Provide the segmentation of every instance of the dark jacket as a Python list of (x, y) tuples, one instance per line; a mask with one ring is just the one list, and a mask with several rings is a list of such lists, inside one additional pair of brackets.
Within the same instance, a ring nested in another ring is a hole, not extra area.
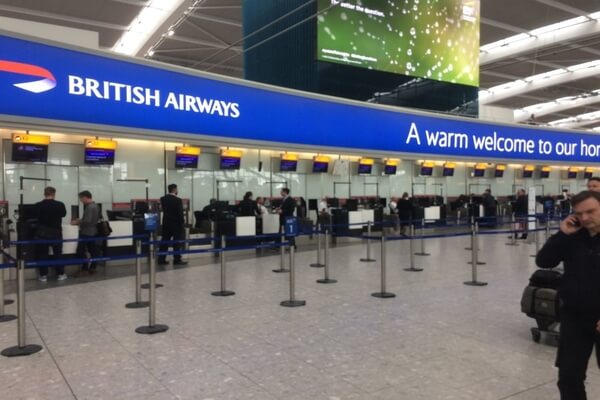
[(184, 217), (183, 204), (182, 200), (178, 197), (171, 194), (167, 194), (160, 199), (162, 212), (163, 213), (162, 226), (167, 228), (174, 229), (184, 229)]
[(51, 239), (55, 238), (57, 239), (62, 238), (62, 220), (66, 215), (66, 209), (64, 203), (55, 200), (45, 199), (36, 204), (37, 219), (38, 223), (36, 235), (37, 237)]
[(260, 214), (256, 202), (250, 199), (244, 199), (239, 203), (240, 215), (241, 216), (255, 216)]
[(281, 207), (280, 222), (282, 225), (285, 223), (285, 219), (289, 217), (293, 217), (296, 206), (296, 202), (290, 195), (283, 200)]
[(560, 262), (564, 262), (564, 274), (561, 282), (560, 297), (564, 305), (568, 310), (591, 315), (598, 319), (600, 318), (600, 234), (592, 238), (586, 229), (582, 228), (576, 233), (569, 235), (559, 232), (550, 238), (536, 256), (536, 264), (542, 268), (552, 268), (557, 266)]
[(528, 213), (528, 198), (527, 194), (522, 196), (518, 196), (515, 201), (513, 207), (513, 211), (516, 216), (526, 216)]
[(411, 220), (412, 216), (413, 202), (409, 199), (399, 199), (397, 205), (397, 212), (400, 220), (402, 221), (406, 221)]

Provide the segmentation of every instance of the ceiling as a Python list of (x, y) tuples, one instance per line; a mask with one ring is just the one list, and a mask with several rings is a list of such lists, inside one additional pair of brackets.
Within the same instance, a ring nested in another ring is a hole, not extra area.
[[(236, 77), (243, 77), (242, 30), (242, 0), (200, 0), (192, 10), (187, 8), (194, 1), (185, 0), (182, 7), (157, 32), (143, 48), (139, 55), (165, 62)], [(143, 0), (0, 0), (0, 16), (4, 16), (91, 30), (99, 32), (100, 47), (111, 48), (147, 2)], [(600, 11), (600, 2), (589, 0), (481, 0), (481, 45), (487, 44), (550, 24)], [(600, 33), (562, 42), (489, 63), (481, 66), (481, 88), (485, 89), (537, 74), (594, 60), (600, 59)], [(595, 76), (516, 95), (490, 104), (515, 109), (570, 96), (575, 96), (600, 88), (600, 67)], [(541, 123), (600, 110), (600, 102), (562, 111), (536, 118), (534, 122)], [(582, 128), (592, 128), (600, 125), (598, 121)], [(165, 34), (174, 23), (172, 36)]]

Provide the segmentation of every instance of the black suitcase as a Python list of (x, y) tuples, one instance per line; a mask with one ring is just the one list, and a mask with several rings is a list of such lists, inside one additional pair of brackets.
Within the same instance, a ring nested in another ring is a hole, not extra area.
[(529, 285), (524, 290), (521, 300), (521, 311), (528, 316), (536, 320), (537, 327), (531, 328), (532, 339), (537, 343), (541, 340), (541, 334), (545, 333), (552, 337), (557, 341), (559, 336), (560, 318), (559, 312), (560, 308), (559, 288), (562, 277), (560, 272), (553, 270), (540, 270), (534, 272), (529, 281)]

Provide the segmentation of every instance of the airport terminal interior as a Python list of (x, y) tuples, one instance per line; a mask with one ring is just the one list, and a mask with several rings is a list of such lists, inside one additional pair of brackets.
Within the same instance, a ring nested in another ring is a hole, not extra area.
[[(600, 398), (600, 358), (590, 356), (584, 393), (572, 398), (555, 365), (558, 347), (569, 346), (559, 314), (572, 316), (561, 295), (569, 274), (568, 255), (542, 272), (544, 243), (590, 228), (576, 207), (594, 196), (580, 200), (577, 193), (600, 188), (600, 4), (587, 0), (413, 0), (399, 1), (365, 0), (0, 0), (0, 252), (0, 398), (10, 400), (120, 399), (125, 400), (580, 400)], [(592, 328), (590, 349), (600, 336)]]

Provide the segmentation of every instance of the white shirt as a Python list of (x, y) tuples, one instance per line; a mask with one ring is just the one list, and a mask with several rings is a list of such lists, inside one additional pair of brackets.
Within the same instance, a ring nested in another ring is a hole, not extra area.
[(260, 213), (260, 215), (264, 215), (268, 214), (268, 209), (262, 204), (258, 204), (258, 208)]

